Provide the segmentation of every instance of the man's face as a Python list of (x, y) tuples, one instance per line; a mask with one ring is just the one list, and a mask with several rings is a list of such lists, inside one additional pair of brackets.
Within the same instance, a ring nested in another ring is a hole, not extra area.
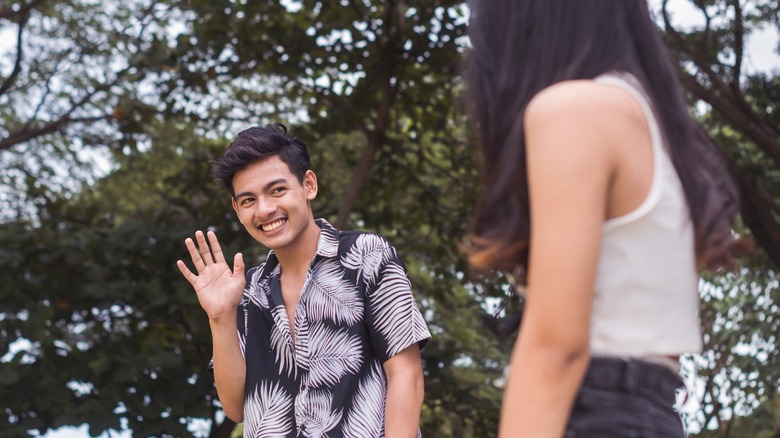
[(273, 156), (257, 162), (236, 173), (233, 179), (233, 187), (235, 195), (233, 206), (241, 223), (253, 238), (263, 245), (276, 251), (295, 246), (310, 226), (316, 227), (309, 202), (317, 196), (317, 182), (315, 174), (311, 171), (307, 171), (302, 184), (278, 156)]

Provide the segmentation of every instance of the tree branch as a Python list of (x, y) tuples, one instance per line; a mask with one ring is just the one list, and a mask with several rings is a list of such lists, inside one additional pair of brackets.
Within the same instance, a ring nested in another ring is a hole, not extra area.
[(19, 15), (17, 39), (16, 38), (17, 50), (16, 57), (13, 69), (10, 75), (5, 79), (0, 87), (0, 96), (2, 96), (12, 85), (21, 70), (21, 66), (23, 58), (23, 35), (25, 26), (29, 18), (28, 14)]
[[(699, 2), (695, 2), (705, 16), (706, 20), (704, 36), (700, 42), (699, 49), (689, 50), (690, 44), (686, 42), (681, 33), (671, 24), (671, 20), (667, 8), (668, 0), (664, 0), (662, 4), (662, 15), (666, 32), (673, 37), (675, 44), (675, 50), (686, 57), (695, 64), (699, 71), (705, 75), (708, 80), (712, 82), (715, 88), (720, 90), (731, 99), (735, 98), (733, 89), (724, 83), (711, 67), (711, 62), (701, 57), (707, 53), (707, 42), (710, 29), (710, 18), (706, 11), (706, 7)], [(721, 70), (723, 66), (715, 59), (714, 62)], [(735, 93), (738, 97), (739, 92)]]
[(733, 75), (731, 82), (732, 88), (735, 93), (740, 93), (739, 79), (741, 75), (744, 47), (744, 26), (742, 10), (740, 3), (740, 0), (733, 0), (732, 2), (735, 11), (734, 24), (734, 47), (735, 59)]
[(0, 8), (0, 19), (11, 19), (17, 15), (22, 16), (28, 15), (28, 13), (39, 5), (43, 3), (48, 0), (32, 0), (27, 3), (22, 5), (18, 10), (14, 10), (12, 5), (5, 5)]
[(741, 214), (743, 220), (750, 230), (755, 240), (776, 266), (780, 266), (780, 226), (775, 219), (778, 208), (773, 199), (759, 189), (755, 184), (751, 176), (735, 164), (730, 161), (730, 170), (734, 175), (738, 185), (742, 199)]
[[(25, 128), (29, 127), (31, 122), (36, 119), (43, 108), (48, 98), (52, 92), (51, 85), (54, 75), (51, 75), (46, 78), (43, 88), (43, 92), (30, 118), (26, 124)], [(61, 61), (57, 60), (53, 71), (57, 71), (59, 67)]]
[(395, 55), (401, 31), (401, 22), (394, 26), (393, 22), (399, 12), (395, 9), (400, 8), (400, 3), (393, 1), (388, 6), (386, 17), (383, 24), (388, 30), (388, 39), (382, 50), (381, 64), (382, 68), (382, 84), (380, 101), (375, 124), (368, 136), (368, 145), (361, 155), (359, 162), (352, 180), (349, 185), (339, 208), (336, 221), (334, 225), (337, 228), (344, 228), (353, 209), (371, 166), (375, 154), (384, 140), (390, 117), (390, 109), (394, 100), (393, 86), (391, 82), (395, 71)]
[(0, 140), (0, 150), (6, 150), (16, 145), (30, 140), (39, 136), (45, 135), (60, 131), (67, 125), (73, 123), (85, 123), (108, 119), (111, 115), (102, 115), (100, 116), (77, 118), (63, 117), (41, 127), (33, 129), (28, 129), (13, 133), (6, 137)]
[(19, 131), (11, 133), (0, 141), (0, 150), (6, 150), (16, 145), (30, 140), (39, 136), (49, 134), (60, 131), (68, 124), (82, 122), (89, 122), (103, 120), (110, 118), (110, 114), (102, 114), (98, 116), (76, 118), (70, 117), (74, 112), (90, 103), (92, 98), (99, 93), (108, 89), (113, 86), (131, 69), (127, 68), (117, 73), (116, 77), (110, 82), (99, 86), (88, 93), (79, 100), (72, 103), (70, 109), (55, 120), (33, 129), (30, 128), (31, 124), (29, 123)]
[[(668, 0), (664, 0), (662, 12), (667, 32), (673, 37), (675, 45), (674, 49), (684, 58), (690, 60), (695, 66), (712, 84), (711, 88), (720, 92), (729, 101), (740, 108), (743, 113), (753, 120), (755, 124), (762, 126), (766, 132), (772, 132), (771, 127), (765, 126), (765, 121), (759, 116), (745, 99), (740, 89), (739, 82), (741, 72), (744, 38), (744, 28), (743, 17), (741, 7), (737, 12), (739, 22), (735, 31), (735, 53), (739, 52), (738, 61), (731, 69), (736, 76), (727, 82), (713, 69), (713, 65), (717, 66), (718, 71), (726, 71), (725, 66), (716, 59), (706, 59), (707, 45), (703, 43), (699, 49), (692, 49), (679, 32), (672, 25), (666, 8)], [(701, 9), (707, 20), (705, 25), (704, 42), (710, 38), (710, 18), (706, 11), (706, 6), (700, 1), (696, 1), (697, 6)]]
[(691, 92), (695, 98), (703, 101), (711, 105), (713, 109), (719, 113), (730, 122), (733, 127), (743, 133), (749, 138), (755, 142), (758, 147), (772, 159), (776, 166), (780, 167), (780, 140), (765, 126), (756, 122), (757, 117), (752, 115), (728, 100), (718, 95), (697, 82), (694, 78), (688, 75), (684, 75), (682, 79), (687, 90)]

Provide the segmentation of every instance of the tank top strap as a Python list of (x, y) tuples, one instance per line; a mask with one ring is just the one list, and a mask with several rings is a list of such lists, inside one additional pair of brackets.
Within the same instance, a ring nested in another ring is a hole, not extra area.
[(655, 206), (660, 199), (664, 183), (668, 178), (670, 169), (673, 173), (672, 164), (664, 146), (664, 140), (655, 114), (652, 110), (650, 101), (638, 80), (628, 73), (611, 72), (601, 75), (593, 80), (598, 83), (615, 86), (629, 93), (641, 107), (649, 130), (653, 161), (653, 175), (650, 190), (640, 206), (627, 214), (606, 221), (604, 225), (608, 228), (632, 221), (644, 215)]

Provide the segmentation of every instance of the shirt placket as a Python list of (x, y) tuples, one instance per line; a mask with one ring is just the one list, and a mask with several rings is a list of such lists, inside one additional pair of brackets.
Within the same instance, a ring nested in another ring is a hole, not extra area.
[(279, 274), (269, 283), (270, 291), (271, 313), (274, 320), (284, 337), (288, 347), (293, 352), (293, 356), (295, 356), (295, 347), (291, 331), (291, 326), (286, 313), (284, 310), (284, 302), (281, 293), (281, 280)]
[(295, 328), (296, 336), (294, 341), (295, 347), (294, 351), (296, 364), (300, 372), (300, 380), (298, 394), (295, 400), (295, 407), (297, 430), (297, 436), (302, 437), (306, 437), (306, 419), (308, 416), (308, 409), (309, 405), (308, 400), (310, 391), (309, 374), (309, 366), (310, 362), (309, 349), (309, 326), (306, 305), (309, 285), (311, 285), (314, 259), (310, 265), (305, 279), (295, 317)]

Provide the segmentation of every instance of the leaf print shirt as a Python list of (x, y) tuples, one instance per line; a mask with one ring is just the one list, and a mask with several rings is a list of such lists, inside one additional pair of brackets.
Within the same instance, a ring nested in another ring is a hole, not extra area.
[(321, 231), (315, 256), (311, 262), (296, 311), (294, 324), (296, 336), (293, 340), (281, 293), (279, 264), (274, 252), (270, 252), (265, 263), (248, 271), (246, 288), (239, 308), (238, 328), (240, 344), (246, 363), (246, 381), (244, 413), (244, 437), (354, 437), (358, 438), (383, 437), (386, 384), (382, 363), (416, 342), (422, 347), (431, 336), (412, 294), (407, 272), (395, 249), (383, 238), (372, 233), (338, 231), (323, 219), (317, 219)]

